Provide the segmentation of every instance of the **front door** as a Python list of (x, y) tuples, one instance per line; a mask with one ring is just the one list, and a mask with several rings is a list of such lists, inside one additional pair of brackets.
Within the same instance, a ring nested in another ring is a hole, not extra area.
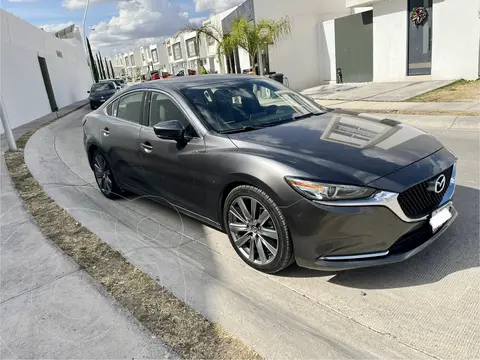
[(432, 57), (432, 25), (433, 13), (432, 0), (408, 0), (408, 18), (407, 20), (409, 24), (408, 41), (408, 64), (407, 73), (409, 76), (420, 75), (431, 75)]
[[(173, 204), (202, 215), (204, 214), (203, 206), (205, 194), (203, 184), (202, 158), (205, 151), (204, 139), (197, 136), (186, 115), (172, 99), (164, 93), (151, 92), (148, 126), (142, 126), (139, 137), (141, 149), (140, 156), (140, 161), (142, 165), (145, 180), (149, 187), (148, 192), (172, 203)], [(184, 126), (186, 134), (192, 138), (184, 144), (171, 140), (160, 139), (155, 134), (153, 128), (155, 124), (170, 120), (177, 120)]]

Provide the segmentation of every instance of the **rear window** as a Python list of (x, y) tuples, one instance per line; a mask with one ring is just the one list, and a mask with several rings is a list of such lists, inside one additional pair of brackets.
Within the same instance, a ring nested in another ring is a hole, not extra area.
[(91, 90), (91, 92), (103, 91), (107, 90), (111, 90), (115, 89), (115, 86), (112, 81), (107, 83), (101, 83), (93, 84)]

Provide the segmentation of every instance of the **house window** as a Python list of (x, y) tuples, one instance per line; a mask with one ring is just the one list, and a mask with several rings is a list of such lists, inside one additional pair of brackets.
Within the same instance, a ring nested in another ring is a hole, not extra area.
[(153, 49), (152, 52), (152, 58), (154, 63), (157, 63), (158, 61), (158, 56), (157, 49)]
[(129, 56), (125, 57), (125, 66), (129, 66), (129, 62), (128, 57)]
[(198, 55), (197, 52), (196, 40), (197, 39), (193, 38), (186, 41), (188, 58), (189, 57), (193, 57)]
[(215, 41), (215, 39), (211, 36), (207, 36), (207, 43), (209, 46), (214, 45)]
[(171, 56), (172, 56), (172, 50), (171, 46), (168, 46), (168, 55)]
[(141, 56), (142, 54), (142, 61), (145, 62), (145, 55), (143, 51), (142, 50)]
[(182, 54), (181, 50), (180, 43), (177, 43), (173, 45), (173, 48), (174, 60), (178, 60), (182, 58)]
[(130, 55), (131, 66), (135, 66), (135, 64), (134, 55)]

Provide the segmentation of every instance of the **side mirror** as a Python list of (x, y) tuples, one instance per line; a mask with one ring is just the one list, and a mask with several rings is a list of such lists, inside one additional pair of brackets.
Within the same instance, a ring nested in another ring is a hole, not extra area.
[(164, 139), (179, 141), (184, 140), (184, 128), (181, 123), (177, 120), (168, 120), (170, 121), (161, 122), (157, 124), (153, 127), (155, 133), (159, 138)]
[(87, 93), (90, 93), (90, 90), (88, 90)]

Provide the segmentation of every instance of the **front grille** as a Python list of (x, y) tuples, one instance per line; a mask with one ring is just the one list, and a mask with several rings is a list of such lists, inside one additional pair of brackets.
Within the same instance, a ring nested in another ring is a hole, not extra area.
[[(453, 168), (453, 166), (441, 173), (423, 182), (413, 186), (398, 195), (398, 201), (406, 216), (410, 218), (419, 218), (429, 214), (438, 207), (449, 186)], [(429, 191), (428, 187), (431, 182), (436, 180), (441, 174), (444, 174), (446, 178), (446, 182), (443, 189), (439, 194), (433, 191)]]

